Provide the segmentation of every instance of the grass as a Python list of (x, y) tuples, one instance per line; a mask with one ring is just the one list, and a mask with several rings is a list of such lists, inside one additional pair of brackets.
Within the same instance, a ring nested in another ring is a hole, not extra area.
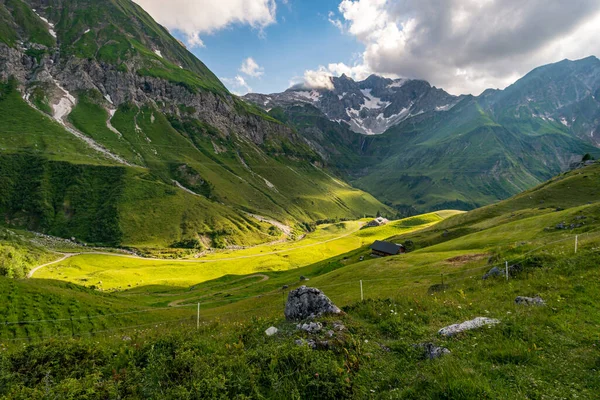
[[(109, 105), (100, 92), (92, 90), (76, 93), (78, 101), (68, 121), (81, 132), (134, 166), (116, 178), (107, 169), (90, 166), (114, 166), (115, 162), (96, 152), (47, 116), (31, 108), (22, 98), (16, 81), (0, 84), (0, 151), (5, 165), (10, 164), (11, 179), (1, 182), (6, 205), (0, 211), (9, 225), (78, 239), (91, 244), (136, 247), (146, 251), (165, 250), (183, 254), (187, 249), (170, 249), (186, 243), (197, 243), (201, 248), (253, 245), (270, 241), (279, 234), (246, 216), (248, 212), (273, 218), (292, 226), (298, 235), (317, 220), (354, 219), (380, 212), (391, 215), (393, 211), (369, 194), (351, 187), (312, 164), (320, 159), (300, 137), (254, 106), (232, 97), (211, 71), (136, 4), (127, 0), (116, 0), (103, 3), (67, 0), (59, 5), (36, 7), (39, 13), (55, 24), (62, 63), (71, 57), (99, 60), (119, 71), (125, 70), (170, 81), (174, 92), (209, 92), (202, 96), (217, 96), (231, 107), (231, 112), (257, 123), (265, 133), (263, 143), (257, 145), (239, 132), (223, 132), (196, 119), (196, 110), (181, 104), (159, 104), (140, 106), (122, 103), (111, 121), (118, 133), (107, 127)], [(19, 0), (12, 0), (0, 7), (0, 19), (8, 23), (0, 29), (0, 39), (11, 45), (48, 30), (27, 4)], [(50, 111), (48, 86), (31, 86), (31, 102), (46, 114)], [(27, 55), (39, 61), (45, 55), (52, 53), (57, 44), (53, 39), (48, 50), (26, 49)], [(36, 195), (21, 209), (18, 204), (26, 187), (34, 189)], [(66, 184), (58, 183), (69, 174), (55, 171), (76, 170)], [(92, 193), (93, 205), (89, 207), (82, 192)], [(77, 164), (73, 167), (45, 162), (48, 160)], [(34, 166), (44, 166), (30, 175), (29, 159)], [(13, 31), (15, 17), (22, 31)], [(21, 171), (24, 179), (14, 179)], [(180, 113), (170, 115), (177, 106)]]
[(387, 226), (360, 230), (359, 221), (325, 225), (298, 242), (261, 246), (244, 250), (222, 251), (202, 257), (201, 260), (172, 261), (131, 259), (104, 255), (86, 254), (71, 258), (61, 263), (39, 271), (35, 276), (41, 278), (66, 280), (77, 283), (102, 281), (102, 288), (106, 290), (121, 289), (138, 286), (161, 286), (188, 287), (205, 281), (219, 278), (226, 275), (238, 275), (291, 270), (346, 253), (370, 244), (375, 240), (428, 227), (442, 220), (436, 213), (395, 222)]
[[(69, 118), (77, 128), (110, 150), (142, 168), (123, 168), (122, 180), (111, 177), (116, 169), (107, 166), (113, 164), (55, 123), (30, 107), (22, 100), (14, 82), (0, 87), (0, 116), (5, 122), (0, 140), (5, 170), (27, 177), (3, 182), (3, 203), (23, 192), (14, 185), (38, 187), (39, 202), (23, 209), (17, 200), (2, 208), (10, 224), (66, 237), (75, 237), (89, 243), (131, 246), (145, 248), (166, 248), (186, 240), (199, 240), (206, 247), (222, 247), (230, 245), (251, 245), (272, 241), (267, 225), (249, 218), (240, 210), (273, 217), (293, 225), (312, 221), (327, 218), (355, 218), (389, 210), (367, 193), (354, 189), (306, 162), (270, 157), (257, 146), (238, 139), (233, 143), (222, 138), (212, 138), (206, 133), (191, 138), (175, 130), (164, 115), (152, 108), (121, 107), (111, 121), (123, 137), (111, 131), (106, 126), (107, 115), (99, 92), (81, 93), (79, 101)], [(98, 198), (97, 206), (107, 211), (99, 222), (91, 220), (89, 202), (78, 195), (83, 192), (106, 193)], [(195, 196), (173, 186), (173, 178), (202, 196)], [(106, 220), (114, 221), (111, 235), (100, 235)], [(226, 153), (216, 154), (215, 143), (226, 148)], [(68, 161), (75, 166), (47, 162), (46, 158), (52, 161)], [(189, 173), (182, 176), (176, 172), (185, 167)], [(86, 220), (84, 228), (78, 221)], [(33, 172), (33, 166), (43, 166)]]
[(0, 127), (0, 151), (5, 154), (12, 154), (21, 152), (43, 155), (51, 160), (68, 161), (73, 163), (110, 164), (110, 162), (88, 147), (81, 141), (66, 131), (57, 123), (27, 105), (21, 96), (14, 81), (0, 84), (0, 118), (3, 122)]
[[(598, 166), (567, 174), (561, 179), (490, 208), (464, 214), (440, 213), (448, 219), (415, 217), (381, 229), (378, 234), (393, 235), (396, 242), (414, 241), (415, 252), (383, 259), (370, 259), (366, 246), (336, 255), (314, 256), (315, 263), (295, 269), (240, 276), (228, 275), (188, 287), (147, 285), (107, 295), (74, 284), (43, 280), (9, 281), (29, 294), (20, 296), (20, 309), (25, 309), (45, 298), (33, 295), (34, 288), (67, 285), (72, 294), (61, 293), (64, 302), (73, 296), (86, 296), (109, 309), (136, 310), (135, 306), (156, 307), (156, 312), (119, 322), (122, 326), (139, 324), (161, 316), (163, 321), (188, 318), (174, 326), (107, 331), (106, 335), (90, 338), (82, 331), (99, 327), (81, 325), (80, 339), (35, 342), (37, 332), (25, 323), (10, 335), (30, 335), (33, 343), (22, 347), (5, 340), (0, 356), (0, 394), (12, 399), (62, 393), (75, 398), (85, 393), (94, 399), (115, 396), (182, 398), (208, 397), (291, 398), (487, 398), (510, 399), (533, 398), (594, 398), (600, 387), (597, 371), (600, 366), (597, 304), (600, 299), (600, 209), (597, 200), (589, 204), (585, 195), (563, 211), (531, 209), (536, 196), (546, 195), (547, 202), (569, 202), (570, 193), (554, 189), (556, 184), (583, 185)], [(321, 289), (346, 313), (341, 317), (320, 319), (327, 326), (321, 334), (312, 335), (300, 332), (282, 317), (284, 294), (303, 283)], [(479, 316), (498, 318), (501, 324), (447, 338), (437, 335), (439, 328)], [(324, 225), (305, 240), (316, 242), (355, 230), (356, 222)], [(505, 260), (523, 265), (522, 272), (510, 278), (480, 279), (487, 270)], [(425, 360), (414, 344), (430, 342), (449, 348), (451, 353), (438, 360)], [(515, 306), (515, 296), (538, 296), (546, 300), (546, 307)], [(328, 340), (329, 347), (314, 350), (294, 343), (298, 339)], [(586, 224), (572, 230), (555, 229), (556, 221), (571, 222), (571, 217)], [(329, 339), (325, 334), (337, 319), (348, 328)], [(371, 242), (374, 230), (355, 231), (349, 238)], [(197, 331), (194, 320), (196, 302), (201, 302), (201, 326)], [(272, 325), (280, 329), (277, 335), (267, 338), (263, 331)], [(175, 300), (190, 307), (160, 309)], [(46, 315), (50, 302), (41, 302), (35, 310)], [(57, 302), (55, 314), (65, 315), (68, 306)], [(579, 253), (574, 254), (574, 235), (579, 236)], [(243, 251), (253, 255), (270, 248), (256, 248)], [(365, 300), (361, 302), (359, 280), (363, 282)], [(92, 302), (80, 297), (81, 308)], [(300, 274), (311, 280), (299, 282)], [(38, 328), (52, 332), (47, 324)], [(230, 256), (218, 253), (214, 259)], [(125, 331), (131, 340), (122, 340)], [(99, 310), (85, 310), (88, 315)]]
[[(339, 318), (348, 329), (329, 341), (334, 346), (327, 350), (313, 350), (295, 345), (295, 339), (315, 337), (301, 333), (280, 317), (282, 306), (275, 295), (244, 302), (247, 310), (231, 308), (202, 311), (203, 323), (198, 331), (190, 320), (179, 327), (129, 330), (132, 341), (122, 341), (123, 333), (111, 332), (104, 337), (63, 340), (12, 348), (0, 353), (3, 367), (3, 394), (9, 397), (35, 396), (39, 393), (69, 393), (76, 398), (86, 391), (89, 396), (101, 398), (113, 394), (140, 396), (158, 393), (167, 398), (192, 398), (196, 396), (291, 398), (495, 398), (509, 399), (555, 397), (593, 398), (600, 388), (597, 372), (599, 359), (597, 310), (594, 306), (600, 298), (599, 272), (597, 268), (600, 234), (584, 244), (578, 256), (565, 257), (566, 247), (554, 246), (544, 252), (545, 263), (507, 282), (503, 279), (484, 281), (480, 279), (449, 279), (445, 291), (429, 293), (430, 280), (414, 278), (421, 272), (406, 268), (404, 278), (390, 276), (390, 272), (404, 269), (397, 264), (403, 258), (368, 261), (372, 265), (362, 266), (363, 276), (357, 274), (359, 264), (345, 276), (324, 275), (310, 280), (311, 285), (321, 287), (347, 314)], [(485, 316), (501, 319), (500, 325), (445, 339), (436, 334), (441, 327), (478, 316)], [(452, 353), (439, 360), (426, 361), (413, 344), (429, 342), (449, 348)], [(367, 282), (365, 302), (358, 301), (358, 288), (331, 284), (370, 277), (387, 278)], [(527, 308), (513, 304), (517, 295), (541, 295), (548, 306)], [(414, 253), (406, 264), (427, 263), (434, 269), (436, 261)], [(281, 332), (268, 339), (263, 331), (274, 324)], [(194, 310), (174, 309), (171, 315), (192, 315)], [(324, 318), (323, 322), (329, 326), (336, 319)], [(52, 384), (45, 383), (43, 376), (51, 376)], [(386, 271), (376, 266), (388, 264)], [(230, 278), (229, 287), (237, 284)], [(324, 334), (315, 336), (323, 341)]]

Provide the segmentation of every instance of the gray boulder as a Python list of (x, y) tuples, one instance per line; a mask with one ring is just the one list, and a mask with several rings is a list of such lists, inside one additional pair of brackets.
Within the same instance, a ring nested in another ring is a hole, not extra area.
[(438, 333), (443, 336), (449, 337), (465, 331), (476, 329), (480, 328), (484, 326), (500, 324), (500, 320), (483, 317), (479, 317), (472, 320), (466, 321), (460, 324), (456, 324), (445, 327), (439, 330)]
[(531, 297), (527, 297), (519, 296), (515, 299), (515, 303), (518, 305), (531, 306), (545, 306), (546, 304), (544, 300), (542, 298), (538, 296), (533, 298)]
[(486, 280), (491, 277), (505, 276), (505, 272), (502, 272), (498, 267), (494, 267), (488, 271), (483, 277), (483, 280)]
[[(494, 267), (484, 275), (482, 279), (486, 280), (491, 277), (506, 277), (506, 272), (505, 268)], [(508, 267), (508, 274), (510, 277), (514, 277), (524, 270), (522, 264), (515, 264)]]
[(423, 357), (430, 360), (436, 359), (451, 353), (447, 348), (435, 346), (433, 343), (424, 343), (416, 346), (415, 347), (423, 351)]
[(315, 288), (303, 286), (294, 290), (289, 293), (284, 313), (287, 320), (302, 320), (311, 319), (326, 314), (341, 314), (342, 312), (338, 307), (334, 305), (328, 297), (321, 291)]

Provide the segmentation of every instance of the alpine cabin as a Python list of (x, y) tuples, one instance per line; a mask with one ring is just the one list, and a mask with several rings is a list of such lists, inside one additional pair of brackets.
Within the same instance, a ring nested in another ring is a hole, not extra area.
[(372, 256), (380, 257), (384, 257), (397, 255), (406, 252), (406, 251), (403, 245), (382, 241), (375, 241), (371, 247), (372, 252)]

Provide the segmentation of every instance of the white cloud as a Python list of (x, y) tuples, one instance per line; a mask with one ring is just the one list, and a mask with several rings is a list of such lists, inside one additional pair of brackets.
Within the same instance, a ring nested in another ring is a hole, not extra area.
[(264, 28), (276, 22), (276, 0), (171, 0), (167, 1), (161, 0), (134, 0), (161, 24), (172, 30), (178, 30), (184, 33), (188, 39), (188, 46), (203, 46), (200, 34), (209, 34), (233, 24), (248, 25), (257, 29), (262, 33)]
[(243, 62), (240, 68), (240, 72), (252, 77), (257, 78), (263, 75), (264, 73), (264, 68), (259, 66), (253, 58), (250, 57), (243, 61)]
[(305, 71), (304, 76), (295, 78), (290, 82), (290, 86), (301, 86), (310, 89), (324, 89), (333, 90), (334, 88), (331, 78), (334, 76), (340, 76), (344, 74), (356, 80), (363, 80), (373, 73), (364, 63), (358, 63), (353, 66), (349, 66), (343, 63), (332, 63), (325, 66), (321, 66), (316, 70), (309, 70)]
[(338, 8), (345, 31), (366, 45), (361, 60), (357, 65), (332, 64), (307, 73), (311, 79), (317, 73), (346, 74), (359, 79), (372, 72), (383, 75), (425, 79), (453, 93), (478, 93), (489, 87), (504, 87), (537, 66), (567, 58), (576, 59), (600, 54), (600, 2), (596, 0), (579, 0), (575, 3), (568, 0), (342, 0)]
[(328, 20), (331, 24), (337, 28), (342, 32), (344, 32), (344, 26), (342, 22), (339, 18), (336, 18), (336, 16), (334, 12), (329, 12), (328, 16)]
[(253, 91), (252, 89), (243, 77), (238, 75), (233, 78), (220, 78), (230, 90), (233, 93), (240, 96), (248, 93)]
[(303, 79), (303, 84), (306, 88), (315, 89), (324, 89), (333, 90), (334, 86), (331, 78), (331, 74), (329, 70), (322, 66), (317, 70), (309, 70), (305, 72)]

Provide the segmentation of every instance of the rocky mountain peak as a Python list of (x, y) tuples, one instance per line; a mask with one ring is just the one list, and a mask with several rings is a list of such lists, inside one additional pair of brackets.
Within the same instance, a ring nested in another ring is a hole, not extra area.
[(430, 112), (446, 111), (453, 107), (461, 98), (447, 93), (440, 89), (433, 88), (426, 81), (405, 79), (395, 79), (385, 78), (378, 75), (371, 75), (366, 79), (358, 82), (344, 74), (341, 77), (332, 77), (333, 90), (325, 89), (308, 89), (300, 86), (294, 87), (282, 93), (268, 95), (252, 94), (245, 95), (245, 99), (267, 110), (277, 107), (285, 107), (297, 104), (310, 104), (321, 110), (330, 120), (346, 124), (355, 132), (370, 135), (381, 134), (391, 127), (415, 115)]

